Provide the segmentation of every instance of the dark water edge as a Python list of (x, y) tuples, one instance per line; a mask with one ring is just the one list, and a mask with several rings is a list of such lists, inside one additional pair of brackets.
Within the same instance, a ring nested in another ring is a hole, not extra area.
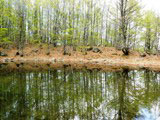
[(127, 63), (119, 61), (120, 62), (108, 59), (104, 59), (100, 60), (96, 59), (90, 60), (89, 59), (82, 61), (84, 60), (78, 59), (73, 60), (63, 59), (53, 59), (55, 58), (49, 59), (50, 58), (42, 59), (33, 59), (29, 60), (25, 59), (17, 59), (13, 61), (12, 60), (11, 58), (7, 58), (0, 60), (0, 71), (6, 70), (13, 71), (20, 71), (18, 70), (25, 71), (45, 71), (49, 69), (60, 69), (64, 67), (71, 69), (81, 70), (82, 69), (87, 69), (91, 70), (96, 69), (103, 71), (111, 71), (113, 72), (118, 71), (122, 71), (123, 69), (136, 70), (149, 70), (153, 71), (160, 72), (160, 68), (158, 64), (144, 64), (142, 61), (141, 63), (143, 64), (135, 64), (131, 62)]
[(142, 120), (158, 120), (160, 117), (160, 101), (160, 73), (147, 70), (133, 70), (123, 69), (119, 71), (114, 72), (110, 71), (102, 71), (98, 69), (72, 69), (65, 66), (61, 68), (55, 69), (51, 69), (49, 66), (47, 70), (31, 71), (26, 71), (20, 68), (23, 65), (20, 66), (14, 71), (7, 70), (6, 65), (0, 67), (0, 77), (0, 119), (4, 120), (15, 119), (29, 119), (55, 120), (57, 119), (62, 120), (62, 119), (66, 120), (71, 119), (79, 120), (84, 119), (88, 120), (92, 119), (99, 120)]

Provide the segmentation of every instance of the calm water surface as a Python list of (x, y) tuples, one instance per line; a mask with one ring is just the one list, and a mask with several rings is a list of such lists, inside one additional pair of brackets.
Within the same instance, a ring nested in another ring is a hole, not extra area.
[(58, 70), (50, 70), (43, 72), (11, 72), (13, 73), (1, 72), (0, 75), (0, 120), (33, 120), (37, 119), (42, 120), (160, 120), (160, 73), (156, 73), (151, 71), (146, 70), (142, 71), (130, 71), (124, 70), (120, 72), (104, 72), (96, 70), (68, 70), (63, 68)]

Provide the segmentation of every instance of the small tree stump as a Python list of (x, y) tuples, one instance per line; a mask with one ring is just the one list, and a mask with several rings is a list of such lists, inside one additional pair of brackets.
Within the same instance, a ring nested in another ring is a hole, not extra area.
[(141, 57), (146, 57), (147, 55), (145, 53), (141, 53), (140, 56)]
[(122, 47), (122, 51), (124, 55), (128, 56), (129, 54), (129, 48), (128, 47), (124, 47), (123, 49)]
[(16, 52), (16, 56), (19, 56), (21, 54), (18, 52)]

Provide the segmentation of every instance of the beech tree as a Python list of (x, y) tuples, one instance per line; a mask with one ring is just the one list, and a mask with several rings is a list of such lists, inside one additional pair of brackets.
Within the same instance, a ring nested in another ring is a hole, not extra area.
[[(125, 55), (128, 55), (129, 54), (129, 50), (132, 46), (131, 35), (131, 28), (133, 29), (136, 25), (136, 24), (133, 17), (133, 16), (137, 15), (135, 13), (137, 13), (137, 8), (139, 8), (138, 6), (138, 2), (134, 0), (119, 0), (118, 5), (119, 15), (120, 13), (119, 18), (119, 44), (120, 44), (124, 45), (122, 46), (122, 50)], [(135, 16), (137, 17), (139, 16)]]
[(142, 34), (142, 39), (144, 42), (144, 51), (146, 51), (149, 55), (152, 51), (156, 51), (157, 50), (158, 44), (156, 43), (159, 43), (159, 36), (160, 30), (159, 32), (160, 23), (159, 25), (160, 20), (158, 16), (156, 16), (156, 14), (152, 11), (146, 11), (145, 14), (143, 21), (143, 25), (144, 31)]
[[(95, 46), (99, 45), (106, 46), (113, 46), (119, 49), (123, 50), (124, 54), (129, 54), (129, 49), (145, 48), (144, 51), (150, 51), (157, 50), (158, 46), (155, 41), (158, 41), (159, 31), (159, 23), (158, 16), (153, 12), (155, 20), (148, 20), (153, 17), (151, 16), (141, 8), (140, 3), (136, 0), (117, 0), (117, 4), (110, 4), (106, 1), (100, 0), (99, 1), (93, 0), (26, 0), (0, 0), (0, 45), (7, 45), (12, 44), (17, 45), (18, 51), (22, 51), (26, 44), (48, 44), (48, 49), (47, 53), (50, 54), (50, 45), (56, 46), (57, 42), (64, 47), (64, 53), (66, 50), (66, 46), (72, 46), (74, 49), (78, 46)], [(143, 43), (145, 44), (138, 44)]]

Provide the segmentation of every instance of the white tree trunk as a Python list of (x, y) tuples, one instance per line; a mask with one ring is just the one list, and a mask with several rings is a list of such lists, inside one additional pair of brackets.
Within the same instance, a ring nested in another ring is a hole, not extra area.
[(160, 36), (158, 39), (158, 48), (157, 49), (159, 54), (160, 52)]

